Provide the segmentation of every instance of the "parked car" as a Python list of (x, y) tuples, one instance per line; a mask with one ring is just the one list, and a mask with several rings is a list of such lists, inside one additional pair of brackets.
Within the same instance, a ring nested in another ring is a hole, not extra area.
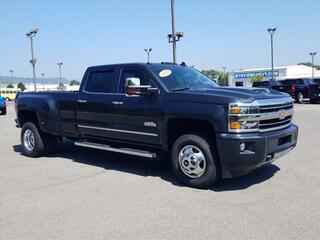
[(85, 147), (150, 158), (169, 155), (173, 172), (177, 179), (186, 185), (199, 188), (207, 188), (215, 183), (218, 179), (240, 176), (267, 165), (287, 153), (297, 145), (298, 127), (292, 123), (293, 111), (293, 102), (289, 95), (275, 91), (257, 91), (248, 89), (221, 87), (193, 68), (169, 63), (149, 64), (140, 64), (121, 64), (90, 67), (85, 73), (78, 92), (20, 92), (16, 100), (17, 126), (21, 128), (21, 142), (24, 155), (31, 157), (39, 157), (53, 152), (58, 140), (64, 137), (73, 140), (75, 145)]
[(320, 99), (320, 86), (310, 79), (289, 79), (285, 80), (269, 81), (254, 82), (252, 86), (255, 87), (262, 87), (272, 89), (290, 94), (295, 100), (295, 101), (299, 103), (303, 103), (304, 100), (309, 99), (311, 104), (312, 103), (317, 103)]
[(257, 81), (252, 84), (252, 87), (256, 87), (272, 89), (277, 90), (279, 91), (280, 87), (282, 87), (283, 86), (281, 82), (282, 81)]
[(314, 82), (319, 85), (320, 85), (320, 78), (314, 78)]
[(285, 92), (289, 93), (298, 103), (303, 103), (304, 99), (309, 99), (310, 103), (314, 103), (320, 100), (320, 90), (319, 85), (315, 84), (311, 79), (290, 79), (286, 80), (283, 80), (282, 82), (284, 86), (282, 90)]
[(5, 98), (0, 96), (0, 109), (1, 115), (6, 115), (7, 111), (6, 104), (6, 99)]

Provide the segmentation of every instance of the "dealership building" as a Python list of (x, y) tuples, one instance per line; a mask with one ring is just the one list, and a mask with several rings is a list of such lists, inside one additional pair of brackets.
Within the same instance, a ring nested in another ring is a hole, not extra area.
[[(230, 72), (228, 81), (230, 86), (238, 86), (249, 87), (252, 85), (251, 80), (254, 77), (258, 76), (262, 76), (264, 80), (268, 80), (272, 79), (272, 73), (271, 68), (257, 68), (253, 69), (241, 69), (237, 71)], [(291, 66), (274, 67), (274, 76), (275, 80), (293, 79), (302, 78), (312, 78), (312, 67), (307, 66), (303, 65), (289, 65)], [(314, 78), (320, 78), (320, 70), (314, 69)]]

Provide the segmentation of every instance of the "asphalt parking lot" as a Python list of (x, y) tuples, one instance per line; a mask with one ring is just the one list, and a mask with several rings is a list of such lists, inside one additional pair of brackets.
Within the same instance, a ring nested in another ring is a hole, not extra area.
[(171, 176), (170, 168), (166, 163), (114, 154), (98, 150), (77, 147), (67, 140), (60, 144), (58, 150), (53, 156), (34, 159), (21, 155), (20, 139), (20, 130), (14, 126), (14, 113), (13, 104), (9, 103), (7, 116), (0, 116), (0, 224), (0, 239), (43, 239), (203, 239), (320, 239), (320, 136), (319, 124), (320, 116), (320, 105), (303, 104), (295, 106), (295, 121), (300, 127), (298, 146), (289, 154), (270, 165), (243, 177), (221, 181), (218, 185), (209, 190), (199, 190), (181, 186)]

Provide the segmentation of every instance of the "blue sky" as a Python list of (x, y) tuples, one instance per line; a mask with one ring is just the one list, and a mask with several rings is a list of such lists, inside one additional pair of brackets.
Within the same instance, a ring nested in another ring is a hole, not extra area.
[[(166, 38), (171, 29), (170, 0), (120, 1), (87, 1), (83, 0), (65, 1), (43, 1), (39, 0), (29, 1), (12, 1), (0, 0), (0, 75), (9, 75), (9, 70), (14, 69), (14, 76), (32, 77), (32, 69), (29, 62), (30, 56), (30, 40), (25, 37), (25, 33), (32, 28), (37, 26), (40, 30), (35, 39), (35, 54), (38, 61), (36, 65), (37, 75), (43, 72), (49, 77), (58, 77), (58, 69), (57, 62), (63, 61), (63, 76), (69, 79), (81, 79), (83, 73), (87, 66), (124, 62), (137, 62), (146, 61), (144, 48), (152, 47), (151, 58), (152, 62), (171, 61), (171, 47)], [(185, 33), (185, 37), (177, 45), (177, 58), (179, 62), (184, 61), (189, 65), (195, 65), (197, 69), (221, 68), (227, 65), (227, 71), (250, 67), (264, 67), (270, 65), (270, 37), (266, 31), (267, 27), (274, 26), (278, 28), (275, 37), (275, 66), (288, 65), (310, 60), (309, 51), (318, 51), (316, 59), (319, 65), (320, 53), (320, 1), (252, 1), (176, 0), (176, 29)]]

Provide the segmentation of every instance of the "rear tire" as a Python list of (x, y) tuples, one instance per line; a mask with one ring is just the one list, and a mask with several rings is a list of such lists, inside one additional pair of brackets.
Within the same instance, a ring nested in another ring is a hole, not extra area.
[(23, 150), (23, 154), (29, 157), (39, 157), (48, 154), (53, 153), (56, 148), (57, 143), (57, 139), (55, 136), (45, 133), (44, 133), (39, 129), (37, 127), (34, 123), (30, 122), (28, 122), (23, 125), (21, 132), (21, 143)]
[(1, 110), (1, 115), (6, 115), (7, 111), (7, 110), (8, 109), (4, 108), (2, 109)]
[(302, 92), (299, 92), (297, 98), (297, 102), (301, 104), (303, 103), (304, 96)]
[(191, 187), (206, 189), (213, 185), (217, 181), (219, 177), (218, 170), (216, 162), (215, 151), (213, 143), (204, 137), (199, 135), (191, 134), (187, 134), (178, 138), (175, 142), (171, 150), (171, 164), (173, 172), (178, 181), (182, 183)]

